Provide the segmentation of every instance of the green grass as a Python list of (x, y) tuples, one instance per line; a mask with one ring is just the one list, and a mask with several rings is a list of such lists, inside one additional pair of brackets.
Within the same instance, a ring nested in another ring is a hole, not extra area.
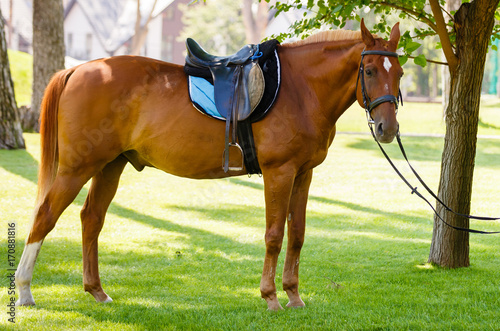
[(31, 105), (31, 97), (32, 75), (32, 56), (26, 53), (12, 50), (8, 50), (9, 59), (12, 78), (14, 83), (14, 87), (16, 99), (18, 106), (27, 105)]
[[(391, 169), (370, 137), (363, 135), (338, 135), (325, 162), (317, 168), (311, 188), (305, 244), (302, 251), (300, 285), (306, 308), (270, 313), (258, 292), (264, 253), (264, 204), (262, 179), (256, 176), (207, 181), (198, 181), (178, 178), (153, 169), (145, 169), (141, 174), (128, 165), (100, 236), (100, 270), (104, 289), (115, 301), (110, 304), (97, 304), (89, 293), (84, 293), (82, 283), (80, 210), (88, 190), (88, 185), (63, 215), (54, 230), (47, 236), (35, 268), (32, 290), (37, 306), (17, 308), (16, 330), (211, 330), (215, 329), (276, 330), (402, 330), (496, 330), (500, 319), (499, 279), (500, 243), (497, 236), (471, 235), (471, 267), (455, 270), (442, 269), (426, 264), (432, 233), (432, 213), (424, 203), (412, 195)], [(28, 230), (36, 191), (37, 161), (39, 157), (38, 134), (26, 134), (27, 151), (0, 151), (0, 217), (3, 226), (0, 235), (0, 255), (5, 267), (7, 262), (6, 245), (7, 222), (17, 222), (17, 247), (16, 256), (19, 261)], [(479, 139), (472, 207), (472, 212), (483, 215), (500, 215), (498, 179), (500, 172), (500, 139)], [(404, 137), (403, 141), (415, 166), (432, 188), (437, 187), (443, 138)], [(500, 231), (500, 223), (473, 221), (473, 228)], [(393, 143), (386, 148), (405, 173), (409, 174)], [(280, 289), (284, 252), (280, 256), (276, 283)], [(6, 313), (1, 313), (0, 328), (11, 329)], [(0, 301), (4, 307), (8, 299), (6, 286), (0, 289)], [(351, 125), (364, 124), (363, 114), (356, 114)], [(279, 302), (286, 304), (286, 295), (279, 290)]]

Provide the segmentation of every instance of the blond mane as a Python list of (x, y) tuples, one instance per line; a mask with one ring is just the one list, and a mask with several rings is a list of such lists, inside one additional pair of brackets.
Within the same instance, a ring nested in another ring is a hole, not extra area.
[(361, 31), (341, 30), (330, 30), (328, 31), (324, 31), (316, 33), (310, 36), (305, 39), (293, 42), (288, 43), (284, 43), (283, 46), (292, 47), (322, 42), (333, 41), (361, 40)]

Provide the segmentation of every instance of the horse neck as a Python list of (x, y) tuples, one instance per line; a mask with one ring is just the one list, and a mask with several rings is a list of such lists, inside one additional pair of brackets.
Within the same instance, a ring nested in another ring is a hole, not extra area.
[[(283, 80), (287, 80), (291, 89), (291, 94), (296, 96), (295, 104), (300, 106), (300, 112), (309, 112), (308, 117), (313, 119), (322, 118), (328, 120), (328, 125), (332, 127), (340, 116), (356, 101), (356, 79), (362, 50), (364, 46), (360, 39), (356, 41), (328, 42), (292, 47), (283, 47), (280, 56), (282, 64), (282, 74)], [(315, 116), (319, 111), (323, 116)]]

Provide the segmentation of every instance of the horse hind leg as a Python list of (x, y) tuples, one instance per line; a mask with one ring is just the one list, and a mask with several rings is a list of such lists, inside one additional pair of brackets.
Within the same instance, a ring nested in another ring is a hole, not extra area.
[(33, 222), (22, 256), (15, 274), (16, 284), (19, 291), (19, 298), (15, 305), (34, 305), (35, 303), (30, 289), (33, 272), (36, 260), (44, 239), (48, 233), (52, 230), (61, 214), (75, 198), (85, 183), (91, 176), (82, 175), (76, 176), (63, 172), (59, 172), (54, 181), (52, 186), (39, 205), (35, 209)]
[(98, 237), (103, 226), (106, 212), (116, 192), (121, 174), (127, 162), (127, 161), (122, 155), (112, 162), (105, 166), (104, 169), (93, 177), (90, 189), (84, 205), (81, 212), (82, 232), (83, 281), (84, 290), (93, 295), (96, 301), (101, 302), (110, 302), (113, 300), (103, 291), (99, 275), (98, 262)]

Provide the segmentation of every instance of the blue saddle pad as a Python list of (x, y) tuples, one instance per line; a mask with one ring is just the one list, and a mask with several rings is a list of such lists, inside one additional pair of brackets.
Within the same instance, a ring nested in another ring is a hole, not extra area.
[(215, 104), (214, 91), (214, 85), (212, 84), (204, 78), (192, 76), (189, 76), (189, 92), (192, 102), (197, 109), (202, 112), (214, 118), (223, 120), (225, 119), (218, 111)]

